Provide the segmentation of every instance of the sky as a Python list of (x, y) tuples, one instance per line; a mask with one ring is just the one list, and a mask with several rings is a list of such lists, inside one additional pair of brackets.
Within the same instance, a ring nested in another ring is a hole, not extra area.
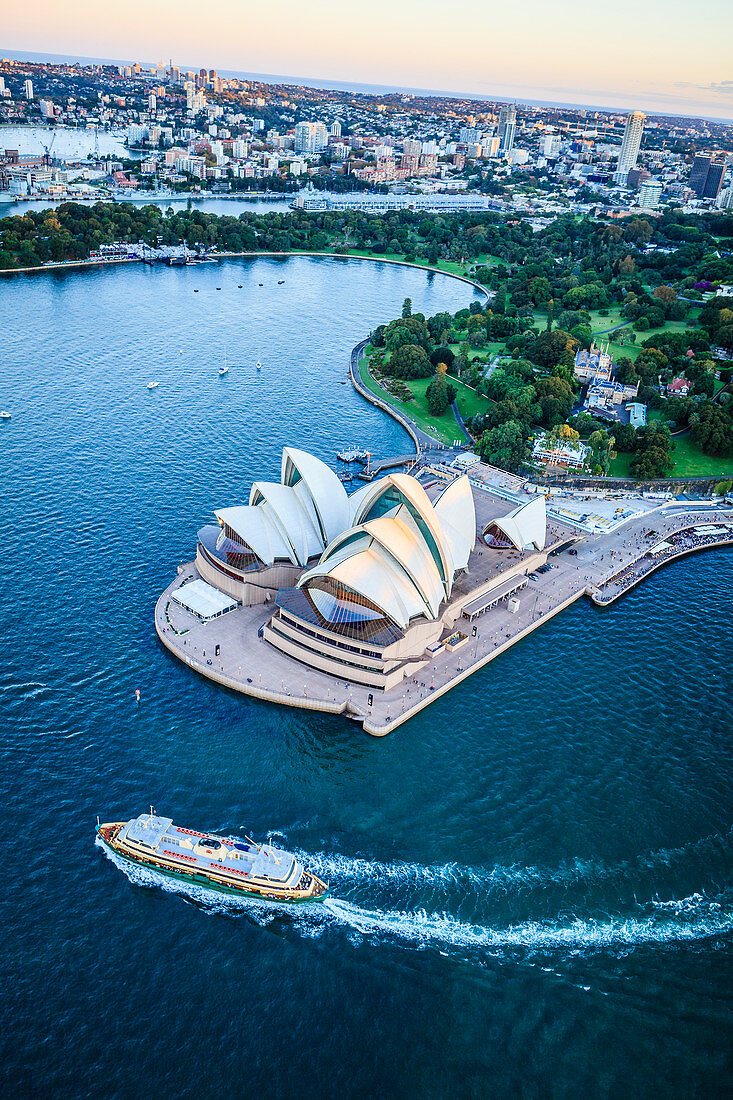
[(27, 0), (4, 6), (1, 49), (154, 62), (171, 58), (185, 69), (202, 67), (315, 79), (327, 86), (329, 80), (514, 98), (733, 119), (733, 3), (729, 0), (707, 0), (700, 8), (667, 0), (616, 0), (611, 4), (590, 0), (524, 0), (520, 3), (492, 0), (324, 0), (218, 0), (210, 7), (199, 0), (70, 0)]

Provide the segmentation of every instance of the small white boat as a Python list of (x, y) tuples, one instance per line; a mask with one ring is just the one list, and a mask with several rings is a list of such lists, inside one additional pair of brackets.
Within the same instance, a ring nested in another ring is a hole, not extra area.
[(261, 371), (262, 367), (262, 365), (260, 361), (258, 360), (256, 364), (256, 369), (257, 371)]
[(2, 410), (0, 413), (0, 420), (8, 420), (12, 419), (12, 414), (6, 410)]
[(147, 384), (147, 388), (148, 390), (152, 390), (158, 387), (160, 382), (156, 381), (152, 381)]
[(224, 376), (228, 373), (229, 369), (227, 365), (224, 365), (219, 367), (218, 373), (220, 377)]

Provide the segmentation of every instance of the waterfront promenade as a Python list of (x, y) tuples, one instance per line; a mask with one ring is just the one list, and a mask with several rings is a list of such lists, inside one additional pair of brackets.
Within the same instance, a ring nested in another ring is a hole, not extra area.
[[(271, 702), (344, 715), (358, 722), (372, 736), (385, 736), (586, 594), (597, 603), (611, 602), (603, 597), (610, 580), (647, 558), (648, 551), (656, 542), (702, 523), (733, 523), (733, 507), (720, 506), (713, 508), (694, 503), (650, 504), (649, 509), (607, 534), (575, 536), (576, 555), (569, 554), (569, 546), (550, 556), (551, 570), (530, 580), (519, 596), (519, 609), (513, 614), (504, 601), (469, 624), (463, 619), (455, 625), (471, 636), (462, 647), (451, 652), (444, 649), (415, 676), (384, 692), (344, 681), (306, 666), (279, 652), (259, 637), (259, 629), (272, 617), (272, 604), (244, 607), (204, 624), (169, 599), (173, 590), (183, 582), (198, 576), (193, 562), (186, 565), (157, 601), (155, 620), (157, 634), (168, 649), (196, 671), (232, 689)], [(556, 546), (562, 545), (562, 527), (555, 525)], [(640, 576), (652, 570), (644, 568)]]

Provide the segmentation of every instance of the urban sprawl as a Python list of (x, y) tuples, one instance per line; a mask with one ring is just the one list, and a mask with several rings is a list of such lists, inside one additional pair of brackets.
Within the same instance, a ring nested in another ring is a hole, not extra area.
[[(221, 76), (211, 69), (187, 72), (168, 62), (154, 67), (36, 63), (0, 60), (0, 124), (61, 126), (92, 131), (89, 150), (75, 161), (54, 150), (54, 135), (33, 155), (0, 145), (0, 193), (7, 199), (117, 197), (149, 192), (235, 194), (246, 192), (298, 193), (296, 202), (311, 210), (350, 207), (376, 211), (405, 208), (424, 210), (503, 210), (550, 218), (569, 210), (582, 213), (600, 205), (621, 215), (631, 210), (655, 211), (670, 202), (687, 211), (733, 208), (733, 190), (726, 172), (733, 149), (728, 125), (697, 119), (510, 104), (471, 99), (399, 93), (370, 94), (259, 82)], [(99, 154), (99, 133), (115, 133), (127, 148), (126, 156)]]

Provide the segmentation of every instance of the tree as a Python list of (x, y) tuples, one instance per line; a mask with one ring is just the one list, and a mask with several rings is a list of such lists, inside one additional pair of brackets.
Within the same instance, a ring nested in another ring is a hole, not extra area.
[(403, 303), (402, 312), (402, 318), (404, 319), (410, 317), (412, 313), (412, 301), (410, 297), (406, 297)]
[(578, 325), (573, 327), (570, 334), (580, 345), (587, 349), (590, 348), (592, 337), (591, 329), (589, 325)]
[(427, 352), (431, 347), (428, 329), (424, 320), (418, 316), (409, 316), (392, 321), (384, 331), (384, 344), (390, 350), (394, 350), (406, 344), (412, 344), (419, 345)]
[(566, 443), (575, 443), (580, 439), (579, 432), (566, 423), (558, 423), (545, 434), (545, 441), (550, 449), (554, 449), (560, 447)]
[(456, 357), (454, 353), (449, 347), (436, 347), (430, 355), (430, 360), (436, 368), (440, 363), (444, 363), (450, 372)]
[(426, 399), (430, 413), (434, 416), (442, 416), (455, 399), (456, 393), (455, 387), (447, 383), (447, 366), (443, 363), (438, 363), (434, 376), (426, 390)]
[(729, 454), (733, 449), (733, 428), (730, 417), (724, 409), (711, 401), (704, 401), (699, 407), (698, 413), (691, 418), (691, 438), (705, 453), (716, 456)]
[(560, 364), (572, 365), (578, 342), (567, 332), (561, 329), (557, 329), (551, 332), (546, 331), (539, 334), (534, 343), (531, 353), (532, 360), (538, 365), (548, 370)]
[(636, 446), (636, 430), (629, 424), (623, 424), (617, 423), (610, 429), (615, 441), (616, 450), (622, 452), (633, 452)]
[(590, 464), (593, 472), (605, 475), (608, 471), (613, 454), (612, 445), (612, 438), (607, 431), (600, 429), (592, 432), (588, 440), (588, 445), (590, 449)]
[(400, 347), (392, 353), (384, 368), (386, 373), (396, 378), (409, 379), (430, 376), (433, 372), (433, 365), (424, 349), (414, 344), (408, 344)]
[(630, 465), (630, 470), (633, 476), (639, 479), (649, 479), (663, 477), (671, 471), (673, 465), (671, 455), (672, 441), (668, 430), (665, 425), (655, 424), (649, 424), (637, 430), (637, 448), (635, 456)]
[(574, 396), (570, 384), (564, 379), (556, 377), (536, 379), (535, 388), (539, 404), (542, 410), (542, 422), (550, 428), (556, 424), (566, 422), (574, 402)]
[(479, 443), (479, 455), (485, 462), (513, 472), (517, 470), (528, 456), (529, 446), (521, 424), (511, 420), (484, 433)]

